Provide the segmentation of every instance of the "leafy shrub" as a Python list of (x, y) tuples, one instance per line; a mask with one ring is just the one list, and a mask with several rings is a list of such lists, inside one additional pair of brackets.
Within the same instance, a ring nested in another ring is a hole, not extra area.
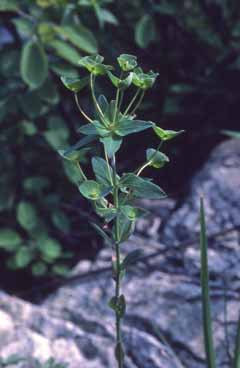
[[(74, 192), (70, 184), (79, 180), (77, 168), (70, 162), (64, 163), (64, 176), (59, 169), (60, 164), (55, 159), (55, 150), (66, 147), (76, 135), (73, 118), (70, 114), (71, 102), (59, 86), (58, 75), (64, 75), (70, 77), (79, 77), (79, 70), (75, 67), (82, 53), (96, 53), (99, 47), (99, 43), (91, 29), (96, 29), (106, 23), (116, 24), (117, 20), (111, 12), (105, 7), (110, 1), (93, 2), (89, 1), (41, 0), (2, 0), (0, 6), (3, 16), (0, 23), (1, 30), (0, 51), (0, 78), (2, 82), (0, 89), (1, 156), (0, 161), (0, 210), (1, 216), (0, 227), (0, 248), (8, 267), (14, 270), (29, 269), (35, 277), (49, 274), (65, 275), (67, 271), (67, 263), (72, 254), (64, 248), (63, 241), (72, 228), (72, 221), (61, 204), (73, 198)], [(79, 229), (85, 229), (84, 223)], [(86, 159), (83, 152), (82, 161)]]
[[(239, 96), (236, 92), (240, 81), (239, 60), (239, 25), (238, 18), (239, 6), (238, 2), (218, 1), (204, 2), (172, 0), (170, 4), (167, 0), (153, 1), (138, 0), (115, 2), (108, 0), (80, 0), (76, 1), (54, 0), (1, 0), (0, 11), (4, 12), (0, 22), (1, 31), (0, 52), (0, 76), (2, 83), (0, 90), (1, 155), (0, 160), (0, 193), (1, 229), (15, 231), (23, 240), (19, 247), (26, 246), (32, 252), (22, 263), (36, 274), (44, 274), (53, 271), (53, 264), (41, 259), (34, 233), (42, 244), (42, 232), (46, 239), (58, 241), (64, 255), (63, 239), (72, 227), (72, 221), (60, 205), (66, 199), (68, 203), (75, 194), (70, 184), (79, 180), (78, 169), (70, 162), (64, 163), (64, 175), (59, 175), (61, 163), (56, 162), (54, 150), (67, 147), (76, 137), (76, 116), (69, 94), (65, 93), (57, 80), (60, 75), (73, 78), (81, 76), (76, 64), (83, 53), (94, 53), (101, 49), (111, 59), (121, 49), (137, 52), (146, 68), (150, 65), (161, 70), (161, 83), (151, 90), (149, 101), (141, 104), (141, 112), (153, 120), (157, 118), (163, 126), (178, 130), (180, 126), (186, 128), (189, 133), (188, 145), (181, 146), (181, 139), (174, 147), (175, 169), (180, 181), (185, 180), (199, 162), (208, 155), (208, 151), (217, 140), (216, 133), (223, 129), (237, 129), (240, 101)], [(35, 216), (40, 222), (38, 231), (31, 231), (19, 223), (17, 214), (19, 202), (30, 203)], [(16, 270), (16, 250), (10, 252), (11, 245), (4, 244), (1, 248), (9, 266)], [(175, 191), (175, 182), (167, 172), (162, 179), (167, 180), (171, 190)], [(198, 157), (186, 166), (186, 158), (189, 159), (189, 152), (196, 151), (197, 146)], [(155, 142), (150, 136), (139, 136), (139, 143)], [(54, 263), (66, 264), (62, 257), (57, 257)], [(83, 106), (89, 108), (83, 91)], [(122, 158), (127, 161), (132, 146)], [(138, 157), (133, 155), (133, 164), (138, 164)], [(179, 148), (185, 153), (178, 156)], [(88, 154), (83, 151), (83, 159)]]

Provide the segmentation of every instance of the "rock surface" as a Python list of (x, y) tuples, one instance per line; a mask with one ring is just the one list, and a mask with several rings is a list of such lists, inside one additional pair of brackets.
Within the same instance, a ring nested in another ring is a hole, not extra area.
[[(195, 239), (199, 231), (198, 220), (199, 193), (204, 193), (206, 202), (209, 234), (219, 232), (218, 236), (209, 239), (209, 260), (211, 283), (212, 312), (214, 319), (214, 335), (217, 352), (217, 367), (222, 368), (229, 368), (225, 334), (227, 325), (230, 344), (230, 355), (233, 349), (233, 343), (239, 311), (238, 297), (240, 285), (240, 274), (239, 267), (240, 257), (239, 246), (240, 234), (237, 229), (229, 229), (238, 225), (240, 209), (240, 142), (232, 140), (222, 144), (213, 153), (208, 162), (193, 180), (190, 192), (186, 199), (174, 211), (175, 203), (171, 201), (156, 207), (155, 215), (148, 222), (138, 224), (138, 232), (122, 247), (123, 253), (138, 248), (144, 249), (146, 258), (130, 269), (123, 283), (123, 288), (128, 304), (124, 325), (123, 334), (127, 357), (124, 368), (205, 368), (201, 323), (201, 298), (199, 280), (200, 267), (199, 260), (199, 247)], [(82, 262), (74, 269), (73, 274), (83, 273), (83, 277), (60, 288), (40, 306), (35, 306), (3, 293), (0, 294), (0, 358), (16, 353), (29, 357), (27, 363), (19, 363), (18, 368), (31, 368), (31, 355), (44, 361), (51, 356), (60, 361), (68, 363), (69, 368), (111, 368), (115, 366), (112, 348), (114, 340), (114, 315), (106, 305), (113, 293), (113, 284), (111, 280), (111, 271), (106, 270), (111, 260), (111, 250), (103, 249), (94, 263)], [(142, 237), (143, 227), (149, 231)], [(163, 230), (163, 236), (158, 232)], [(101, 270), (95, 275), (95, 270)], [(148, 202), (146, 206), (152, 205)]]

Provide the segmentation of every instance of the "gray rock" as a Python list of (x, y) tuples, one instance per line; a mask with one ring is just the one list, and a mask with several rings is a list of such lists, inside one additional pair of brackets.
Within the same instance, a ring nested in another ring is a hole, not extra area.
[(218, 146), (211, 154), (208, 161), (192, 181), (190, 192), (186, 199), (183, 201), (183, 205), (172, 215), (165, 228), (161, 239), (168, 244), (177, 244), (184, 241), (195, 239), (196, 235), (199, 231), (199, 221), (198, 217), (199, 207), (199, 199), (202, 194), (205, 200), (206, 215), (209, 234), (213, 234), (236, 226), (240, 227), (240, 158), (240, 141), (237, 139), (226, 141)]
[[(206, 199), (209, 233), (235, 226), (238, 220), (236, 212), (240, 207), (238, 188), (240, 188), (239, 165), (239, 145), (233, 140), (219, 146), (211, 156), (209, 161), (193, 181), (190, 193), (175, 212), (175, 204), (167, 205), (165, 211), (163, 202), (150, 221), (158, 220), (159, 226), (154, 225), (154, 230), (143, 237), (143, 225), (138, 224), (138, 232), (126, 243), (122, 247), (122, 252), (126, 253), (136, 248), (143, 248), (146, 258), (132, 267), (123, 281), (123, 289), (127, 302), (127, 311), (123, 327), (123, 339), (127, 356), (124, 368), (206, 368), (202, 334), (201, 304), (199, 246), (195, 239), (198, 234), (198, 205), (199, 193), (204, 191)], [(105, 270), (111, 263), (112, 255), (110, 249), (103, 249), (94, 263), (80, 262), (73, 271), (73, 275), (80, 274), (78, 279), (60, 288), (54, 293), (40, 306), (35, 306), (3, 293), (0, 296), (0, 357), (6, 357), (10, 354), (17, 353), (28, 358), (28, 363), (15, 368), (31, 368), (31, 360), (35, 357), (43, 361), (52, 356), (58, 360), (69, 364), (69, 368), (111, 368), (116, 366), (113, 355), (115, 322), (113, 313), (107, 305), (114, 292), (114, 285), (111, 279), (111, 270)], [(232, 352), (239, 310), (238, 296), (240, 284), (239, 263), (239, 231), (234, 229), (209, 239), (209, 258), (212, 311), (214, 322), (214, 338), (217, 354), (217, 367), (222, 368), (229, 368), (224, 327), (228, 327), (230, 346)], [(163, 236), (159, 233), (158, 229), (163, 229)], [(183, 239), (184, 245), (179, 245)], [(149, 203), (144, 204), (149, 208)]]

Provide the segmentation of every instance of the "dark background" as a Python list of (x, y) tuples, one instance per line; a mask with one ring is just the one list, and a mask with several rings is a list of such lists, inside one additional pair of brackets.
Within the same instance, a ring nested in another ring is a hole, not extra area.
[[(74, 264), (81, 258), (94, 258), (102, 244), (88, 224), (89, 217), (87, 204), (79, 197), (76, 185), (78, 174), (75, 167), (61, 160), (56, 150), (67, 147), (80, 139), (76, 129), (84, 122), (75, 107), (72, 94), (65, 89), (60, 81), (60, 75), (75, 76), (82, 75), (76, 61), (82, 56), (97, 52), (105, 56), (106, 63), (112, 63), (120, 53), (135, 54), (145, 71), (152, 69), (160, 74), (153, 89), (147, 94), (139, 116), (155, 122), (165, 129), (186, 130), (185, 134), (163, 148), (171, 160), (169, 165), (161, 171), (146, 170), (171, 196), (180, 199), (187, 193), (190, 179), (206, 160), (211, 149), (219, 142), (227, 138), (221, 130), (239, 130), (240, 102), (239, 84), (240, 80), (240, 58), (239, 54), (240, 36), (240, 5), (238, 1), (223, 0), (149, 1), (143, 0), (119, 1), (103, 0), (94, 1), (35, 0), (7, 1), (3, 0), (0, 6), (0, 143), (0, 252), (1, 266), (0, 287), (16, 292), (64, 277)], [(157, 141), (150, 133), (143, 132), (125, 143), (121, 151), (121, 171), (134, 169), (144, 160), (146, 147), (156, 147)], [(36, 74), (41, 73), (46, 59), (48, 64), (41, 85), (35, 85), (27, 76), (30, 69)], [(111, 84), (100, 79), (97, 85), (98, 92), (111, 96)], [(90, 113), (88, 91), (83, 90), (79, 97), (84, 108)], [(26, 57), (26, 50), (33, 41), (41, 48), (41, 54), (32, 49)], [(88, 154), (82, 158), (82, 165), (88, 165)]]

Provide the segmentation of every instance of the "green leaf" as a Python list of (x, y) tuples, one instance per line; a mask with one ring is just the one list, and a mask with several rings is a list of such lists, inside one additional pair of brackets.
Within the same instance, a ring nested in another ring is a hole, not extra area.
[(34, 31), (34, 27), (33, 22), (32, 22), (28, 19), (20, 17), (12, 20), (17, 30), (17, 31), (21, 36), (26, 37), (26, 36), (29, 37), (33, 34)]
[(19, 96), (19, 100), (21, 108), (26, 115), (31, 119), (34, 119), (39, 117), (45, 113), (46, 113), (48, 109), (46, 105), (41, 100), (36, 90), (34, 91), (29, 91), (26, 93)]
[(125, 188), (126, 187), (133, 191), (133, 195), (136, 197), (140, 198), (155, 199), (161, 199), (166, 198), (166, 195), (162, 189), (158, 186), (150, 181), (137, 176), (131, 173), (127, 174), (126, 174), (121, 178), (120, 183), (121, 187)]
[(52, 267), (52, 272), (56, 275), (63, 277), (66, 277), (69, 273), (70, 270), (66, 265), (62, 264), (57, 264)]
[(93, 157), (92, 160), (92, 165), (95, 176), (97, 181), (101, 184), (107, 187), (111, 186), (112, 184), (112, 169), (109, 165), (109, 169), (107, 163), (104, 159), (103, 159), (99, 157)]
[(50, 67), (53, 72), (60, 77), (76, 78), (79, 78), (79, 74), (77, 69), (74, 67), (66, 63), (62, 62), (57, 62), (55, 61)]
[(138, 45), (142, 48), (147, 48), (151, 42), (155, 40), (156, 36), (156, 32), (155, 28), (154, 19), (149, 15), (144, 15), (138, 22), (136, 25), (135, 30), (135, 40)]
[(60, 40), (54, 40), (49, 44), (50, 46), (55, 52), (59, 57), (69, 62), (74, 65), (78, 65), (78, 62), (81, 57), (81, 56), (75, 48), (69, 45), (65, 42)]
[(84, 158), (86, 151), (87, 153), (86, 149), (89, 150), (89, 148), (79, 149), (90, 143), (96, 139), (96, 136), (90, 135), (92, 136), (88, 136), (81, 139), (75, 144), (71, 146), (65, 150), (59, 150), (58, 153), (64, 158), (70, 161), (79, 161)]
[(100, 216), (104, 218), (106, 222), (110, 222), (116, 217), (117, 213), (117, 212), (116, 208), (111, 208), (96, 206), (96, 213)]
[(48, 130), (43, 133), (45, 138), (50, 145), (56, 150), (60, 149), (68, 144), (68, 139), (70, 134), (69, 131), (68, 127), (65, 122), (64, 120), (57, 116), (54, 116), (49, 119), (48, 124)]
[[(119, 237), (118, 241), (121, 243), (127, 240), (133, 231), (134, 229), (134, 223), (131, 221), (124, 215), (120, 212), (118, 215), (117, 219), (118, 223), (118, 230)], [(115, 233), (115, 228), (116, 224), (114, 224), (114, 235)], [(114, 236), (115, 238), (115, 235)]]
[(137, 249), (132, 251), (131, 251), (124, 259), (121, 264), (121, 269), (126, 269), (130, 266), (134, 264), (141, 258), (142, 258), (143, 254), (143, 250), (141, 249)]
[(104, 137), (100, 139), (100, 140), (103, 144), (106, 150), (108, 157), (111, 158), (120, 148), (122, 143), (122, 139), (114, 135), (106, 137)]
[(90, 54), (94, 54), (98, 52), (97, 42), (96, 39), (91, 31), (82, 25), (69, 25), (65, 26), (57, 27), (57, 31), (66, 38), (75, 46), (79, 48), (81, 50), (85, 52)]
[(222, 133), (232, 138), (240, 139), (240, 132), (238, 131), (223, 130)]
[(34, 263), (31, 267), (31, 271), (34, 276), (39, 277), (44, 276), (47, 272), (47, 267), (45, 263), (41, 262), (38, 262)]
[(105, 24), (103, 23), (108, 23), (113, 25), (117, 25), (119, 24), (118, 20), (113, 13), (106, 9), (101, 8), (99, 7), (97, 12), (97, 16), (100, 24), (102, 26)]
[(155, 125), (153, 123), (148, 121), (134, 120), (122, 119), (117, 126), (115, 130), (114, 130), (117, 135), (124, 136), (146, 130), (147, 129), (151, 128)]
[(208, 368), (216, 368), (216, 361), (213, 340), (212, 324), (211, 313), (210, 299), (209, 292), (209, 282), (208, 259), (208, 245), (205, 220), (204, 205), (203, 199), (201, 197), (200, 214), (200, 224), (201, 228), (200, 235), (201, 259), (201, 278), (202, 296), (203, 320), (204, 342), (207, 361)]
[(169, 130), (165, 130), (157, 126), (154, 126), (153, 129), (157, 136), (161, 138), (164, 141), (170, 140), (183, 133), (184, 133), (184, 130), (177, 131)]
[(83, 182), (84, 178), (81, 173), (78, 166), (75, 161), (70, 161), (64, 160), (63, 163), (65, 173), (69, 180), (74, 184), (78, 185)]
[(161, 14), (163, 15), (172, 16), (176, 14), (177, 12), (177, 8), (175, 4), (169, 4), (165, 3), (167, 4), (162, 4), (156, 5), (155, 9)]
[(57, 88), (54, 82), (49, 79), (47, 79), (37, 92), (38, 95), (41, 99), (42, 100), (52, 105), (57, 105), (55, 104), (59, 103), (59, 96)]
[(52, 41), (54, 40), (56, 33), (56, 28), (54, 24), (50, 22), (47, 22), (43, 21), (38, 24), (37, 29), (38, 34), (42, 42), (47, 44)]
[(79, 128), (78, 131), (79, 132), (86, 135), (96, 136), (98, 133), (94, 124), (90, 123), (85, 125), (84, 125)]
[(112, 247), (112, 243), (113, 243), (112, 239), (108, 236), (104, 230), (96, 224), (92, 222), (90, 222), (90, 224), (103, 239), (105, 240), (106, 244), (107, 244), (111, 247)]
[(93, 180), (85, 180), (79, 187), (79, 189), (81, 193), (85, 198), (95, 201), (99, 199), (103, 196), (104, 192), (104, 187), (95, 181)]
[(37, 227), (39, 221), (36, 209), (35, 208), (30, 202), (22, 201), (18, 204), (17, 209), (17, 219), (19, 223), (25, 230), (30, 231), (35, 230), (33, 229)]
[(123, 71), (130, 71), (137, 67), (137, 57), (133, 55), (127, 54), (121, 54), (117, 59), (118, 62), (120, 67)]
[(66, 216), (64, 212), (59, 210), (55, 210), (51, 215), (51, 218), (54, 225), (62, 232), (69, 233), (70, 231), (71, 226), (69, 218)]
[(151, 148), (147, 150), (146, 155), (147, 161), (151, 162), (149, 166), (151, 166), (158, 169), (163, 167), (165, 164), (169, 162), (169, 158), (163, 153), (154, 149)]
[(109, 307), (115, 311), (119, 318), (123, 318), (126, 310), (126, 304), (125, 300), (124, 295), (120, 295), (119, 298), (115, 297), (115, 296), (111, 298), (108, 304), (109, 304)]
[(32, 260), (34, 256), (32, 250), (27, 246), (22, 246), (16, 253), (14, 257), (15, 266), (18, 268), (24, 268), (28, 266)]
[(17, 232), (13, 230), (8, 228), (5, 228), (0, 230), (0, 248), (1, 248), (7, 251), (15, 251), (19, 246), (22, 242), (22, 238), (20, 236)]
[(134, 222), (135, 221), (139, 218), (146, 215), (147, 213), (148, 212), (140, 208), (129, 206), (131, 205), (125, 205), (120, 207), (121, 212), (125, 215), (128, 219), (129, 220)]
[(131, 84), (132, 83), (133, 73), (130, 73), (125, 79), (121, 79), (112, 74), (109, 70), (107, 73), (112, 83), (115, 87), (120, 89), (123, 90), (127, 89)]
[(84, 148), (79, 150), (76, 149), (69, 152), (66, 150), (58, 150), (58, 152), (64, 159), (77, 163), (81, 161), (84, 161), (86, 153), (90, 151), (88, 150), (91, 150), (91, 148), (87, 147)]
[(0, 11), (17, 11), (19, 8), (19, 1), (15, 0), (1, 0), (0, 5)]
[(89, 78), (88, 76), (80, 79), (81, 78), (71, 78), (63, 76), (62, 75), (61, 80), (65, 87), (73, 92), (77, 93), (81, 90), (86, 86), (87, 86), (89, 82)]
[(110, 135), (112, 132), (109, 128), (105, 126), (102, 122), (95, 120), (94, 122), (93, 120), (93, 125), (94, 125), (98, 133), (101, 137), (104, 137)]
[(28, 136), (32, 136), (36, 134), (38, 132), (36, 126), (35, 127), (34, 123), (27, 121), (22, 121), (21, 124), (22, 129), (25, 135)]
[(109, 107), (109, 104), (106, 97), (104, 95), (100, 95), (98, 99), (98, 102), (101, 109), (103, 113), (104, 114), (105, 114)]
[(62, 254), (62, 249), (61, 245), (57, 240), (50, 238), (44, 238), (39, 240), (38, 239), (37, 245), (39, 250), (40, 250), (43, 261), (44, 260), (47, 262), (51, 263), (58, 259)]
[(23, 186), (26, 191), (31, 193), (42, 194), (42, 191), (49, 187), (50, 183), (48, 179), (46, 177), (40, 176), (37, 176), (33, 177), (29, 177), (24, 180), (23, 185)]
[(32, 88), (37, 88), (41, 86), (47, 78), (48, 72), (48, 60), (44, 50), (41, 44), (38, 40), (34, 39), (27, 42), (24, 46), (22, 52), (20, 63), (20, 70), (22, 78), (26, 84), (27, 84)]

